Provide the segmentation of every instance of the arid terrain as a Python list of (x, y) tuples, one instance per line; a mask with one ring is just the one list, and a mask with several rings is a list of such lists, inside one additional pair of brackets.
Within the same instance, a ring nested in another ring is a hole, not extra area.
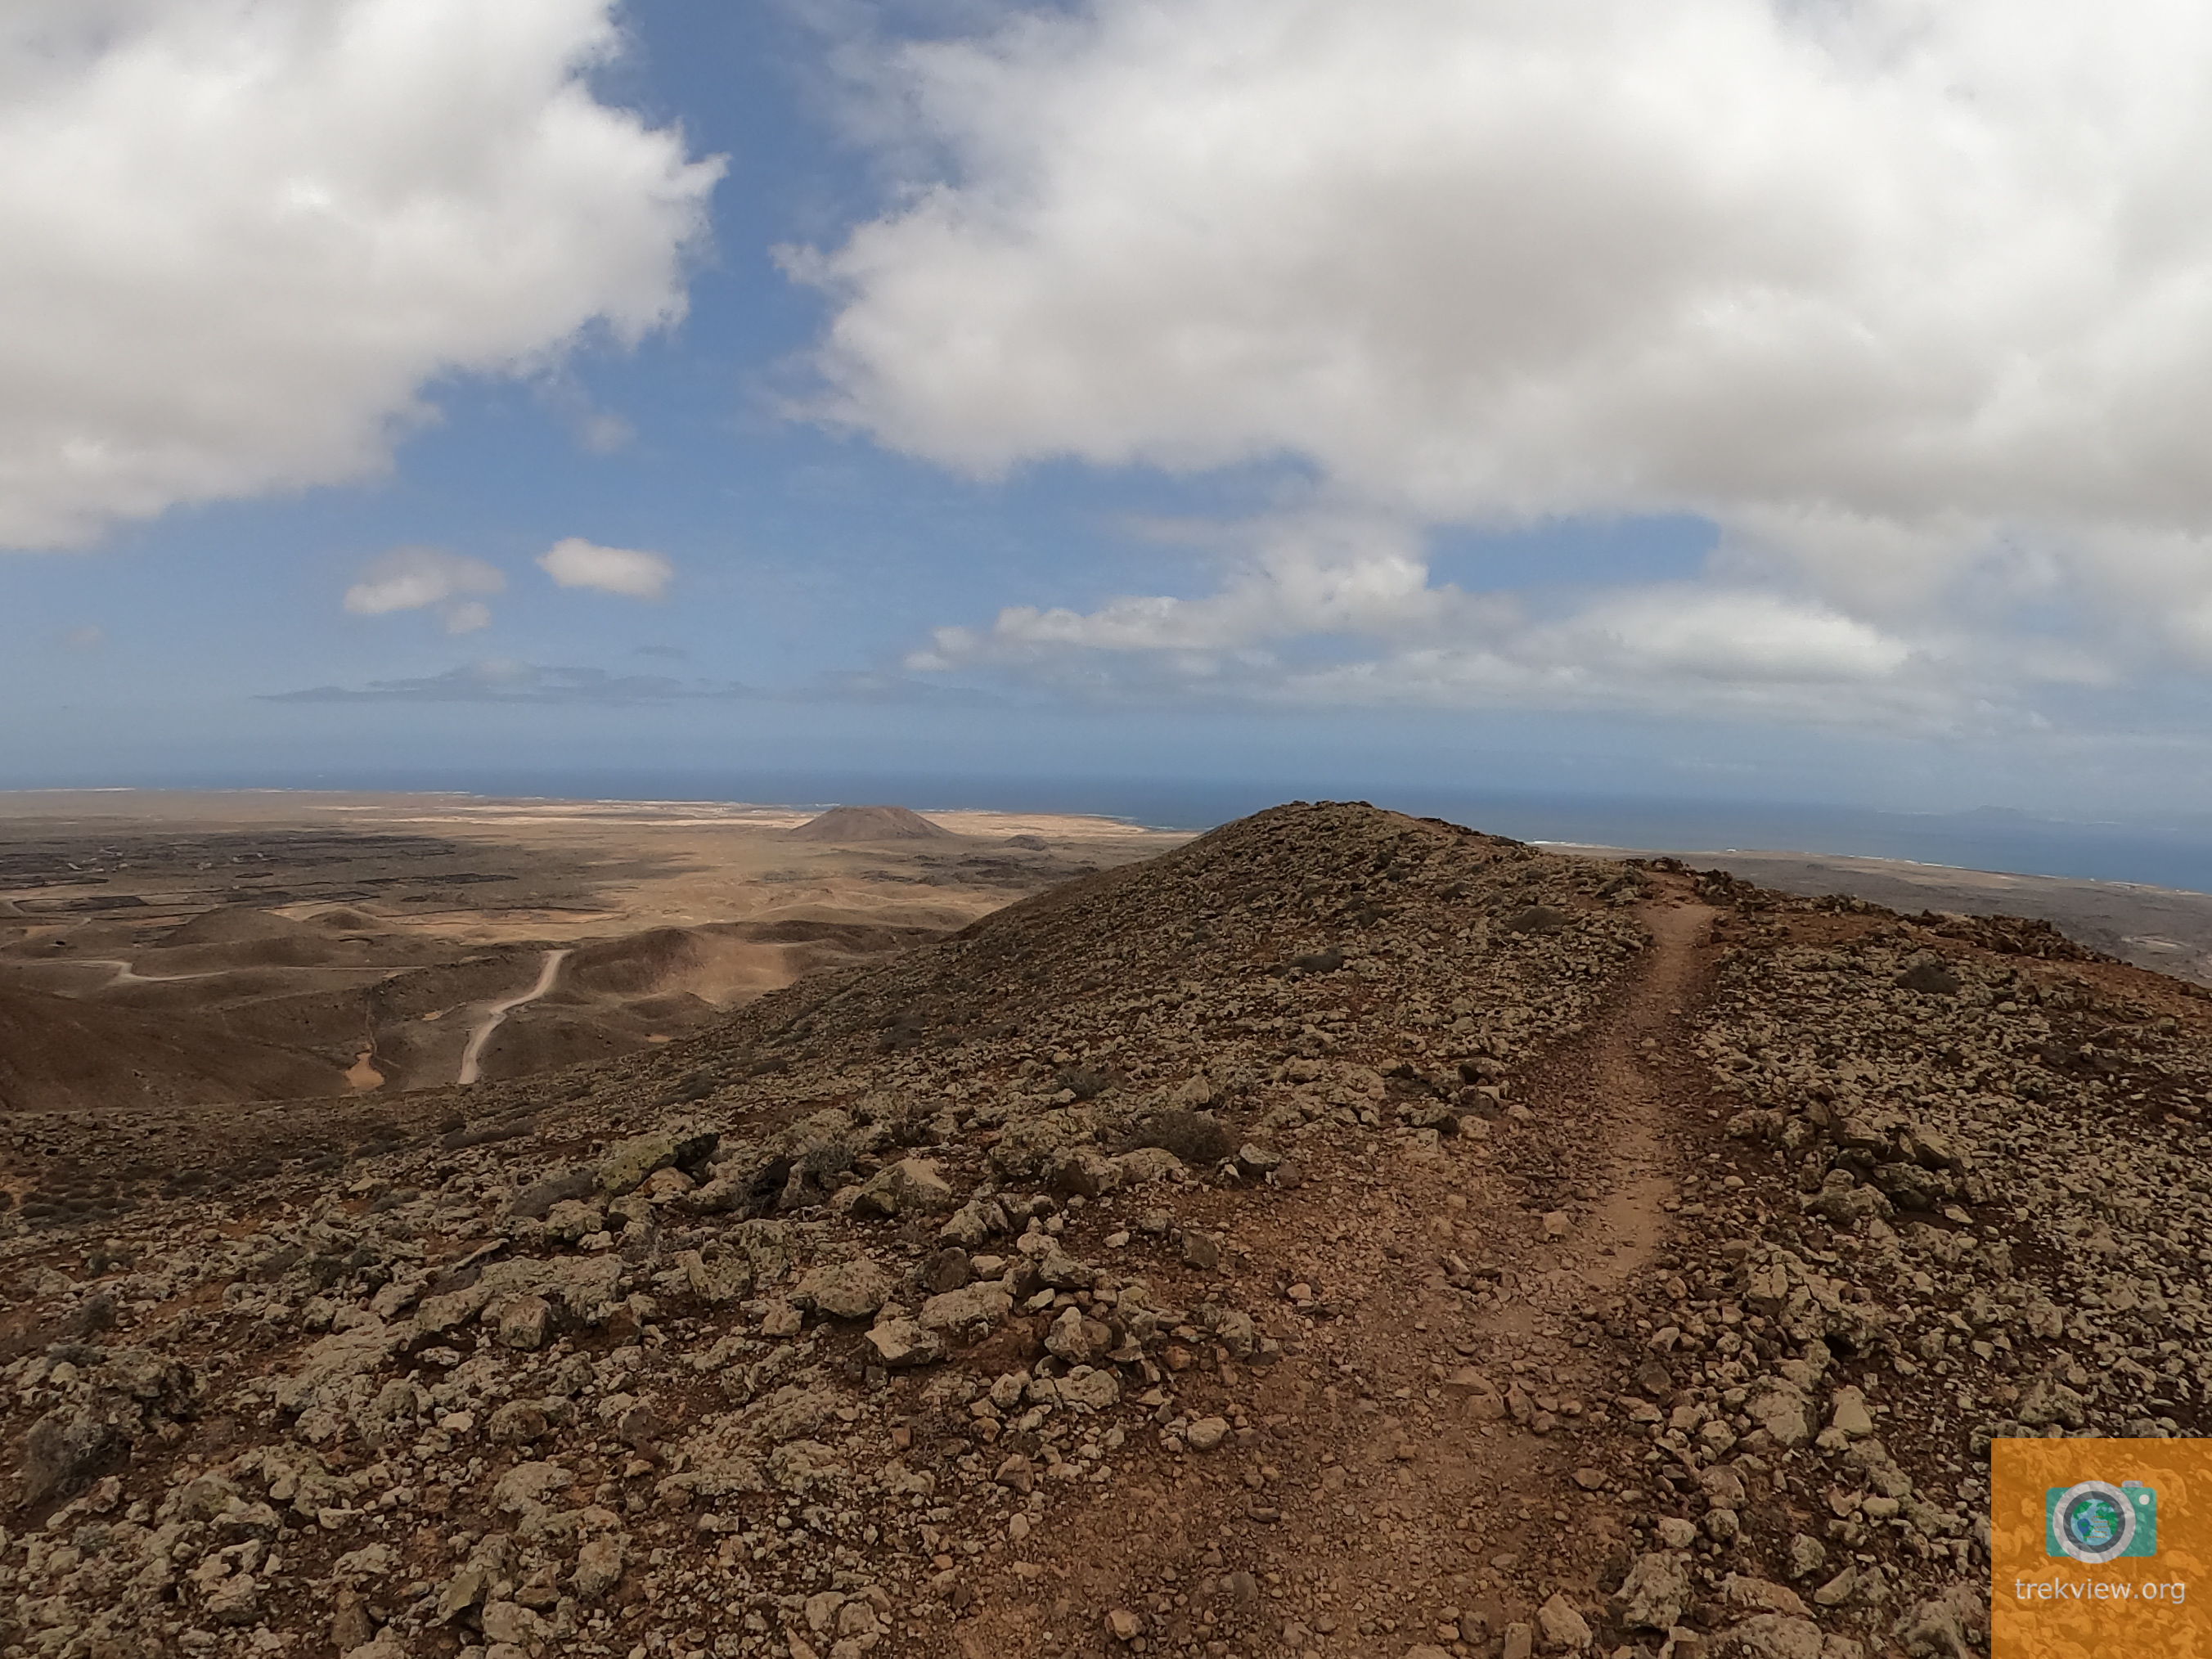
[(527, 1073), (631, 1051), (702, 1029), (731, 1008), (816, 968), (873, 958), (954, 930), (1001, 904), (1089, 871), (1154, 853), (1181, 840), (1099, 819), (956, 812), (934, 821), (888, 809), (842, 809), (812, 824), (805, 811), (681, 803), (569, 803), (245, 792), (202, 795), (117, 791), (0, 795), (0, 1110), (143, 1100), (187, 1104), (403, 1090)]
[(1035, 896), (887, 960), (827, 968), (668, 1044), (527, 1078), (316, 1103), (182, 1110), (124, 1100), (7, 1120), (12, 1205), (0, 1215), (0, 1654), (763, 1656), (1316, 1654), (1517, 1659), (1540, 1652), (1767, 1659), (1965, 1658), (1989, 1644), (1987, 1450), (1992, 1437), (2202, 1434), (2212, 1374), (2212, 1182), (2203, 1154), (2212, 1007), (2200, 988), (2100, 956), (2033, 921), (1904, 917), (1856, 900), (1805, 900), (1674, 863), (1572, 857), (1358, 805), (1294, 805)]
[(1926, 911), (1978, 915), (2012, 915), (2047, 921), (2072, 939), (2136, 965), (2212, 986), (2212, 895), (2139, 884), (1986, 871), (1896, 860), (1757, 850), (1657, 852), (1560, 847), (1557, 850), (1608, 858), (1672, 856), (1697, 869), (1720, 868), (1771, 889), (1802, 896), (1849, 895), (1907, 915)]

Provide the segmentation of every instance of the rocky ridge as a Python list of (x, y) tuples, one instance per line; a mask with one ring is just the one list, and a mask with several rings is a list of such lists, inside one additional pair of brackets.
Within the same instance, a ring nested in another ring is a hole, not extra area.
[[(2212, 1024), (2186, 987), (2079, 951), (2045, 929), (1784, 898), (1719, 877), (1557, 857), (1443, 824), (1328, 804), (1259, 814), (1158, 860), (1060, 888), (880, 967), (813, 976), (666, 1051), (522, 1083), (407, 1097), (384, 1136), (86, 1226), (51, 1212), (0, 1219), (0, 1442), (14, 1485), (0, 1518), (0, 1654), (777, 1655), (1099, 1653), (1854, 1655), (1971, 1653), (1986, 1631), (1985, 1451), (1992, 1435), (2192, 1432), (2212, 1357), (2202, 1317), (2206, 1184), (2194, 1165)], [(97, 1165), (102, 1125), (92, 1115), (9, 1127), (21, 1156)]]

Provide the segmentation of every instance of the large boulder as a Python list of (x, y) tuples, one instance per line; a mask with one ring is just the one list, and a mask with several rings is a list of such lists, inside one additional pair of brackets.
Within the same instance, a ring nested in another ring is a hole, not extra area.
[(1628, 1628), (1667, 1631), (1677, 1625), (1691, 1598), (1690, 1558), (1686, 1551), (1650, 1551), (1638, 1557), (1619, 1591), (1621, 1624)]
[(1900, 1620), (1895, 1633), (1905, 1653), (1917, 1659), (1977, 1659), (1988, 1641), (1990, 1614), (1987, 1594), (1976, 1584), (1955, 1584), (1917, 1603)]
[(927, 1328), (938, 1331), (959, 1330), (978, 1324), (989, 1324), (1004, 1316), (1012, 1310), (1012, 1297), (1004, 1286), (996, 1281), (986, 1281), (929, 1297), (920, 1311), (917, 1321)]
[(793, 1301), (810, 1304), (821, 1314), (840, 1318), (856, 1319), (872, 1316), (890, 1297), (895, 1287), (891, 1275), (871, 1256), (862, 1255), (843, 1261), (816, 1267), (802, 1276), (793, 1292)]
[(1804, 1444), (1811, 1435), (1807, 1397), (1802, 1389), (1778, 1378), (1766, 1378), (1746, 1404), (1747, 1413), (1779, 1445), (1791, 1449)]
[(959, 1208), (959, 1200), (934, 1163), (921, 1158), (908, 1158), (883, 1168), (862, 1185), (853, 1200), (853, 1213), (859, 1217), (908, 1218), (949, 1214)]
[(908, 1369), (936, 1362), (945, 1354), (945, 1343), (939, 1334), (909, 1318), (886, 1319), (871, 1328), (866, 1339), (882, 1363), (890, 1370)]
[(25, 1504), (36, 1504), (50, 1496), (76, 1487), (110, 1455), (120, 1450), (125, 1441), (118, 1428), (104, 1415), (90, 1409), (64, 1406), (51, 1411), (33, 1424), (26, 1438), (20, 1463)]
[(622, 1142), (604, 1155), (595, 1170), (595, 1186), (606, 1197), (617, 1197), (637, 1188), (659, 1170), (673, 1167), (696, 1176), (704, 1168), (720, 1143), (719, 1132), (690, 1126), (678, 1126)]

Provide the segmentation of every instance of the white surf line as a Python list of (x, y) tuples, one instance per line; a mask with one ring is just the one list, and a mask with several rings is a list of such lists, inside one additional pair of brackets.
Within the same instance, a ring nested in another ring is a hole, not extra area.
[(494, 1031), (513, 1009), (545, 996), (554, 987), (561, 963), (571, 951), (566, 947), (548, 951), (538, 981), (527, 993), (489, 1006), (483, 1018), (473, 1029), (463, 1053), (456, 1085), (469, 1085), (477, 1082), (482, 1054)]

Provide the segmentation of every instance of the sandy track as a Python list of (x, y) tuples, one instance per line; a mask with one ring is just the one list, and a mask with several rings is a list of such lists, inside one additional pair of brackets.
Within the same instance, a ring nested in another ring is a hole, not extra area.
[(88, 957), (85, 958), (66, 958), (37, 964), (41, 967), (104, 967), (114, 969), (114, 976), (108, 983), (110, 987), (125, 984), (164, 983), (220, 976), (226, 969), (204, 970), (185, 974), (147, 975), (138, 974), (130, 961), (125, 959)]
[(547, 951), (538, 981), (529, 990), (515, 997), (489, 1005), (471, 1030), (461, 1058), (456, 1083), (463, 1087), (477, 1082), (483, 1054), (492, 1035), (513, 1010), (544, 997), (555, 987), (562, 963), (572, 953), (568, 947)]

